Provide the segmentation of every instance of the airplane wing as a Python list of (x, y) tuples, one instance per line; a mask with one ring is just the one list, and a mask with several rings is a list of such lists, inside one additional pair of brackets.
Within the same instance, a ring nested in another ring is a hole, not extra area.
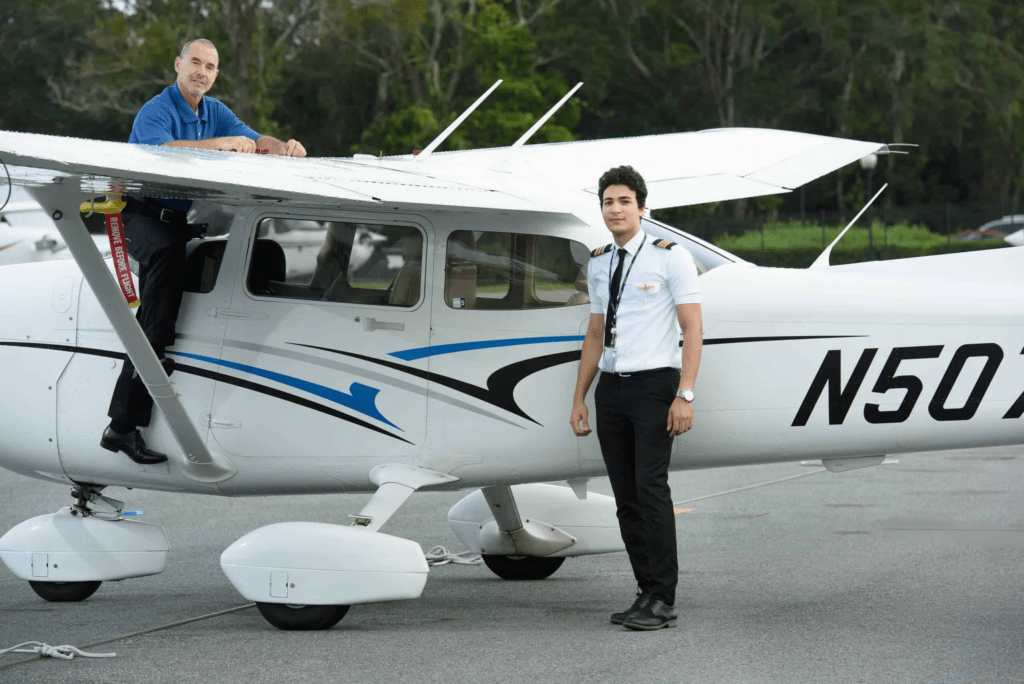
[(758, 129), (719, 129), (700, 132), (437, 153), (421, 160), (411, 155), (378, 159), (303, 158), (299, 159), (108, 142), (0, 131), (0, 161), (19, 167), (12, 170), (14, 182), (25, 185), (76, 182), (86, 193), (105, 194), (113, 184), (128, 193), (153, 197), (207, 199), (213, 201), (289, 199), (322, 203), (330, 200), (370, 204), (427, 204), (480, 209), (560, 211), (558, 197), (575, 201), (595, 194), (598, 177), (610, 167), (629, 163), (644, 175), (649, 188), (648, 206), (653, 209), (783, 193), (872, 153), (888, 153), (886, 145), (782, 131)]
[(434, 153), (421, 164), (425, 170), (433, 165), (454, 169), (485, 168), (508, 175), (534, 179), (538, 184), (597, 194), (597, 179), (606, 169), (625, 164), (635, 167), (644, 178), (649, 190), (648, 208), (657, 209), (784, 193), (871, 154), (889, 154), (885, 144), (766, 129), (727, 128), (703, 131), (590, 141), (528, 145), (513, 151), (508, 148)]
[(56, 183), (78, 183), (85, 194), (105, 194), (115, 187), (130, 195), (165, 198), (202, 199), (218, 202), (287, 199), (320, 203), (333, 200), (374, 205), (389, 202), (443, 204), (459, 207), (538, 210), (538, 205), (477, 185), (430, 178), (423, 174), (350, 159), (312, 158), (301, 159), (102, 141), (0, 131), (0, 158), (8, 167), (13, 183), (35, 187)]

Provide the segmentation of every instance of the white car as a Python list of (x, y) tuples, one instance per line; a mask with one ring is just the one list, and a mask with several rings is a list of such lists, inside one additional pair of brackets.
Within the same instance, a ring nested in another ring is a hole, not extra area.
[(1002, 234), (1006, 242), (1013, 246), (1024, 246), (1024, 215), (1018, 214), (1016, 215), (1008, 215), (996, 220), (991, 221), (978, 228), (976, 232), (989, 231), (993, 231)]

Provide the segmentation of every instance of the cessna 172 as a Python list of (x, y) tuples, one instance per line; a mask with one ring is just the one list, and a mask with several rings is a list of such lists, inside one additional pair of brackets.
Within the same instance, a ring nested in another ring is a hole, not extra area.
[[(161, 528), (124, 517), (123, 504), (100, 493), (106, 485), (230, 496), (374, 491), (351, 525), (287, 521), (251, 531), (222, 553), (222, 568), (237, 589), (273, 624), (284, 629), (329, 628), (354, 604), (419, 597), (429, 570), (419, 545), (378, 531), (415, 490), (472, 490), (447, 516), (455, 534), (501, 578), (545, 578), (568, 557), (622, 550), (613, 499), (587, 492), (587, 479), (606, 475), (596, 438), (576, 438), (567, 423), (589, 308), (585, 274), (590, 251), (608, 242), (596, 194), (597, 179), (609, 166), (631, 163), (648, 179), (650, 209), (786, 192), (869, 154), (890, 152), (886, 145), (770, 130), (733, 129), (561, 144), (522, 145), (536, 127), (510, 148), (434, 153), (435, 143), (416, 156), (288, 159), (0, 132), (0, 157), (56, 222), (75, 260), (0, 268), (0, 465), (28, 476), (73, 484), (74, 505), (18, 524), (0, 540), (0, 559), (47, 600), (83, 600), (104, 582), (160, 573), (170, 547)], [(1024, 250), (1011, 249), (834, 267), (824, 259), (808, 270), (759, 268), (672, 227), (645, 219), (644, 230), (690, 251), (700, 271), (705, 337), (693, 430), (675, 441), (672, 470), (818, 459), (834, 471), (878, 464), (887, 453), (1024, 443)], [(171, 378), (167, 378), (80, 220), (82, 202), (110, 192), (216, 202), (231, 222), (226, 235), (192, 243)], [(146, 433), (147, 444), (171, 457), (169, 463), (145, 467), (99, 447), (106, 402), (127, 352), (160, 407)], [(287, 282), (283, 250), (265, 225), (289, 228), (319, 221), (335, 244), (307, 282)], [(402, 254), (400, 269), (351, 269), (356, 235), (380, 235), (381, 253)]]

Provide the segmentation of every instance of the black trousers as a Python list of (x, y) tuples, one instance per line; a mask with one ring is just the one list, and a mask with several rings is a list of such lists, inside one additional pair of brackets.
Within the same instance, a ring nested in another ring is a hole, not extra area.
[[(164, 348), (173, 345), (175, 340), (175, 326), (183, 296), (187, 239), (181, 231), (162, 222), (133, 199), (122, 215), (129, 255), (139, 263), (138, 274), (140, 305), (137, 320), (150, 343), (160, 356)], [(153, 403), (149, 393), (130, 360), (126, 357), (111, 400), (108, 415), (112, 420), (144, 427), (149, 425)]]
[(621, 533), (638, 585), (642, 591), (673, 605), (678, 577), (678, 565), (675, 520), (668, 475), (673, 439), (666, 429), (668, 413), (678, 387), (680, 372), (674, 368), (625, 376), (602, 372), (595, 394), (597, 433), (615, 498)]

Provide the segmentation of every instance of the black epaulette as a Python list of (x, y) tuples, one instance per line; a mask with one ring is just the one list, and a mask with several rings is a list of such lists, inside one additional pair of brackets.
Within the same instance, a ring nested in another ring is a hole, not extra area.
[(597, 257), (602, 255), (611, 251), (613, 247), (613, 244), (610, 244), (603, 246), (596, 249), (591, 252), (591, 257)]
[(671, 249), (676, 246), (677, 243), (670, 241), (666, 239), (658, 239), (653, 242), (653, 246), (665, 249)]

